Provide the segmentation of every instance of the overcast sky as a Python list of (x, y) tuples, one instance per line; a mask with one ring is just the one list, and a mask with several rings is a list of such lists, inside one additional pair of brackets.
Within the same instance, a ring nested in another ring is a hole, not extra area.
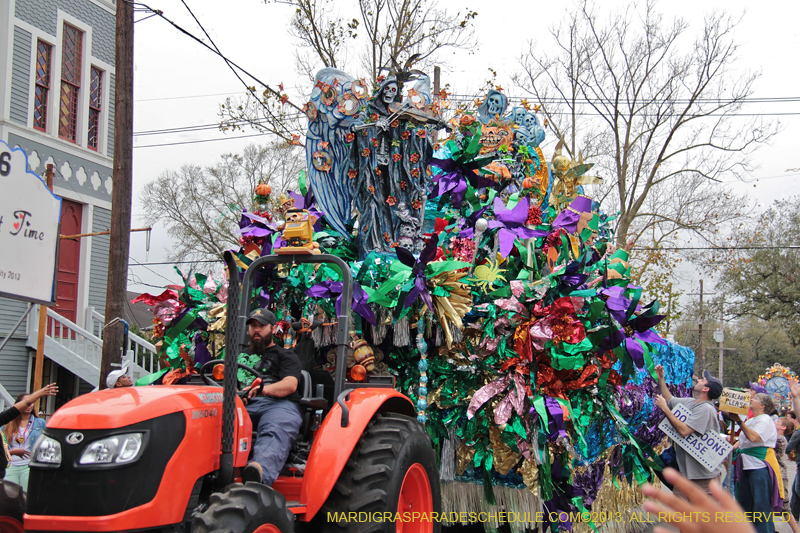
[[(243, 87), (221, 59), (155, 16), (135, 25), (135, 83), (134, 132), (219, 123), (218, 108), (225, 97), (243, 95)], [(449, 83), (457, 94), (474, 94), (489, 77), (489, 66), (498, 72), (498, 82), (509, 96), (526, 96), (510, 79), (512, 74), (520, 70), (518, 59), (533, 38), (541, 51), (553, 46), (548, 29), (563, 19), (569, 3), (470, 1), (441, 0), (439, 5), (455, 10), (467, 6), (479, 13), (474, 22), (480, 47), (472, 53), (460, 51), (442, 53), (442, 84)], [(740, 47), (740, 71), (757, 70), (762, 73), (753, 96), (763, 98), (800, 97), (798, 66), (800, 58), (800, 41), (797, 22), (800, 18), (800, 1), (769, 2), (761, 5), (739, 0), (672, 1), (658, 4), (665, 17), (684, 16), (695, 32), (701, 28), (703, 15), (719, 8), (744, 17), (735, 34)], [(296, 75), (293, 55), (294, 41), (286, 30), (293, 8), (254, 0), (186, 0), (196, 16), (226, 56), (274, 88), (282, 82), (299, 106), (305, 101), (301, 91), (308, 91), (307, 82)], [(142, 187), (165, 170), (179, 168), (182, 164), (213, 165), (223, 153), (238, 152), (249, 143), (266, 143), (272, 139), (266, 136), (253, 137), (253, 130), (232, 135), (210, 129), (193, 132), (134, 136), (134, 227), (142, 226), (139, 193)], [(753, 158), (757, 167), (746, 183), (733, 183), (735, 190), (747, 193), (763, 207), (778, 199), (800, 192), (797, 185), (800, 174), (800, 163), (799, 134), (800, 102), (748, 104), (742, 113), (785, 113), (775, 117), (784, 127), (771, 146), (760, 149)], [(145, 233), (134, 233), (131, 238), (131, 263), (164, 261), (170, 242), (163, 226), (154, 227), (149, 254), (145, 251)], [(131, 291), (158, 291), (146, 284), (159, 286), (180, 280), (168, 265), (154, 265), (147, 268), (133, 265), (129, 271), (145, 284), (128, 284)], [(199, 37), (202, 32), (179, 0), (147, 0), (147, 4)], [(344, 17), (353, 16), (351, 1), (337, 0)], [(151, 147), (146, 146), (223, 138), (219, 141)], [(549, 160), (552, 154), (552, 135), (549, 131), (544, 151)], [(603, 10), (629, 3), (603, 0)], [(146, 16), (137, 12), (137, 20)]]

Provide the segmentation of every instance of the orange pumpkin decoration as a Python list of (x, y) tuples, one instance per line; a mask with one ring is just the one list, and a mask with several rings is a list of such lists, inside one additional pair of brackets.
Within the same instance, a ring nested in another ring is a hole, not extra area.
[(268, 196), (270, 195), (272, 191), (271, 186), (265, 183), (259, 183), (255, 189), (255, 191), (256, 195), (263, 196)]
[(482, 129), (482, 133), (480, 141), (483, 146), (481, 153), (487, 153), (498, 149), (500, 146), (505, 145), (511, 148), (514, 138), (514, 133), (510, 126), (486, 126)]
[(536, 188), (538, 184), (537, 183), (532, 177), (529, 176), (524, 179), (522, 185), (524, 190), (525, 189), (531, 189)]

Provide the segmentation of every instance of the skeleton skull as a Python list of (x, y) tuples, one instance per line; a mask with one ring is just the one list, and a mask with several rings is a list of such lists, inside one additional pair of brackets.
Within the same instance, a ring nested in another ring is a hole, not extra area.
[(503, 102), (502, 97), (498, 94), (494, 94), (487, 99), (487, 110), (490, 116), (493, 117), (503, 112)]
[(529, 113), (524, 116), (523, 120), (523, 124), (525, 128), (526, 128), (532, 133), (539, 129), (540, 127), (537, 117), (534, 115)]
[(395, 101), (398, 91), (398, 86), (395, 82), (390, 82), (384, 87), (382, 99), (385, 104), (389, 104)]
[(402, 224), (399, 229), (399, 235), (398, 239), (399, 245), (407, 249), (412, 249), (414, 242), (414, 237), (416, 232), (414, 226), (407, 224)]

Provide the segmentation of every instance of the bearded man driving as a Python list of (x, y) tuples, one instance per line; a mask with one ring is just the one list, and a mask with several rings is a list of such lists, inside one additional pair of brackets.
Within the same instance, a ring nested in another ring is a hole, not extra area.
[[(277, 478), (287, 458), (298, 433), (302, 420), (301, 410), (298, 404), (301, 398), (297, 391), (301, 373), (301, 364), (296, 354), (275, 344), (273, 334), (277, 319), (273, 313), (265, 309), (257, 309), (249, 315), (247, 322), (250, 344), (248, 352), (239, 355), (239, 362), (252, 368), (262, 375), (262, 386), (252, 387), (248, 394), (247, 409), (253, 424), (255, 439), (253, 450), (253, 460), (242, 471), (242, 482), (254, 481), (270, 486)], [(249, 373), (240, 369), (240, 381), (244, 381)]]

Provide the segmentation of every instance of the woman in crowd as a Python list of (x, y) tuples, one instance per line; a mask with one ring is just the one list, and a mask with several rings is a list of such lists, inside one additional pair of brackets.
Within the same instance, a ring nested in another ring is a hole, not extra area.
[(780, 470), (774, 450), (778, 436), (775, 424), (766, 412), (770, 412), (775, 408), (772, 399), (768, 394), (756, 393), (751, 401), (750, 408), (754, 416), (742, 423), (737, 415), (730, 415), (731, 419), (741, 423), (742, 430), (737, 444), (736, 463), (735, 468), (738, 475), (737, 499), (746, 512), (760, 513), (753, 524), (758, 533), (774, 533), (774, 525), (772, 519), (772, 512), (782, 510), (782, 485), (780, 477)]
[(789, 483), (788, 476), (787, 462), (788, 458), (786, 453), (787, 445), (787, 439), (791, 438), (795, 429), (795, 425), (791, 419), (787, 417), (782, 417), (775, 421), (775, 424), (778, 435), (775, 448), (776, 457), (780, 466), (783, 488), (784, 488), (783, 501), (783, 520), (788, 522), (793, 533), (800, 533), (800, 528), (790, 511), (790, 502), (792, 489)]
[(0, 423), (5, 424), (1, 429), (8, 447), (6, 458), (10, 463), (6, 470), (5, 479), (18, 484), (27, 492), (30, 456), (34, 444), (45, 427), (45, 421), (34, 414), (34, 402), (44, 396), (55, 395), (58, 390), (57, 385), (51, 384), (30, 395), (21, 394), (17, 397), (15, 405), (0, 414)]

